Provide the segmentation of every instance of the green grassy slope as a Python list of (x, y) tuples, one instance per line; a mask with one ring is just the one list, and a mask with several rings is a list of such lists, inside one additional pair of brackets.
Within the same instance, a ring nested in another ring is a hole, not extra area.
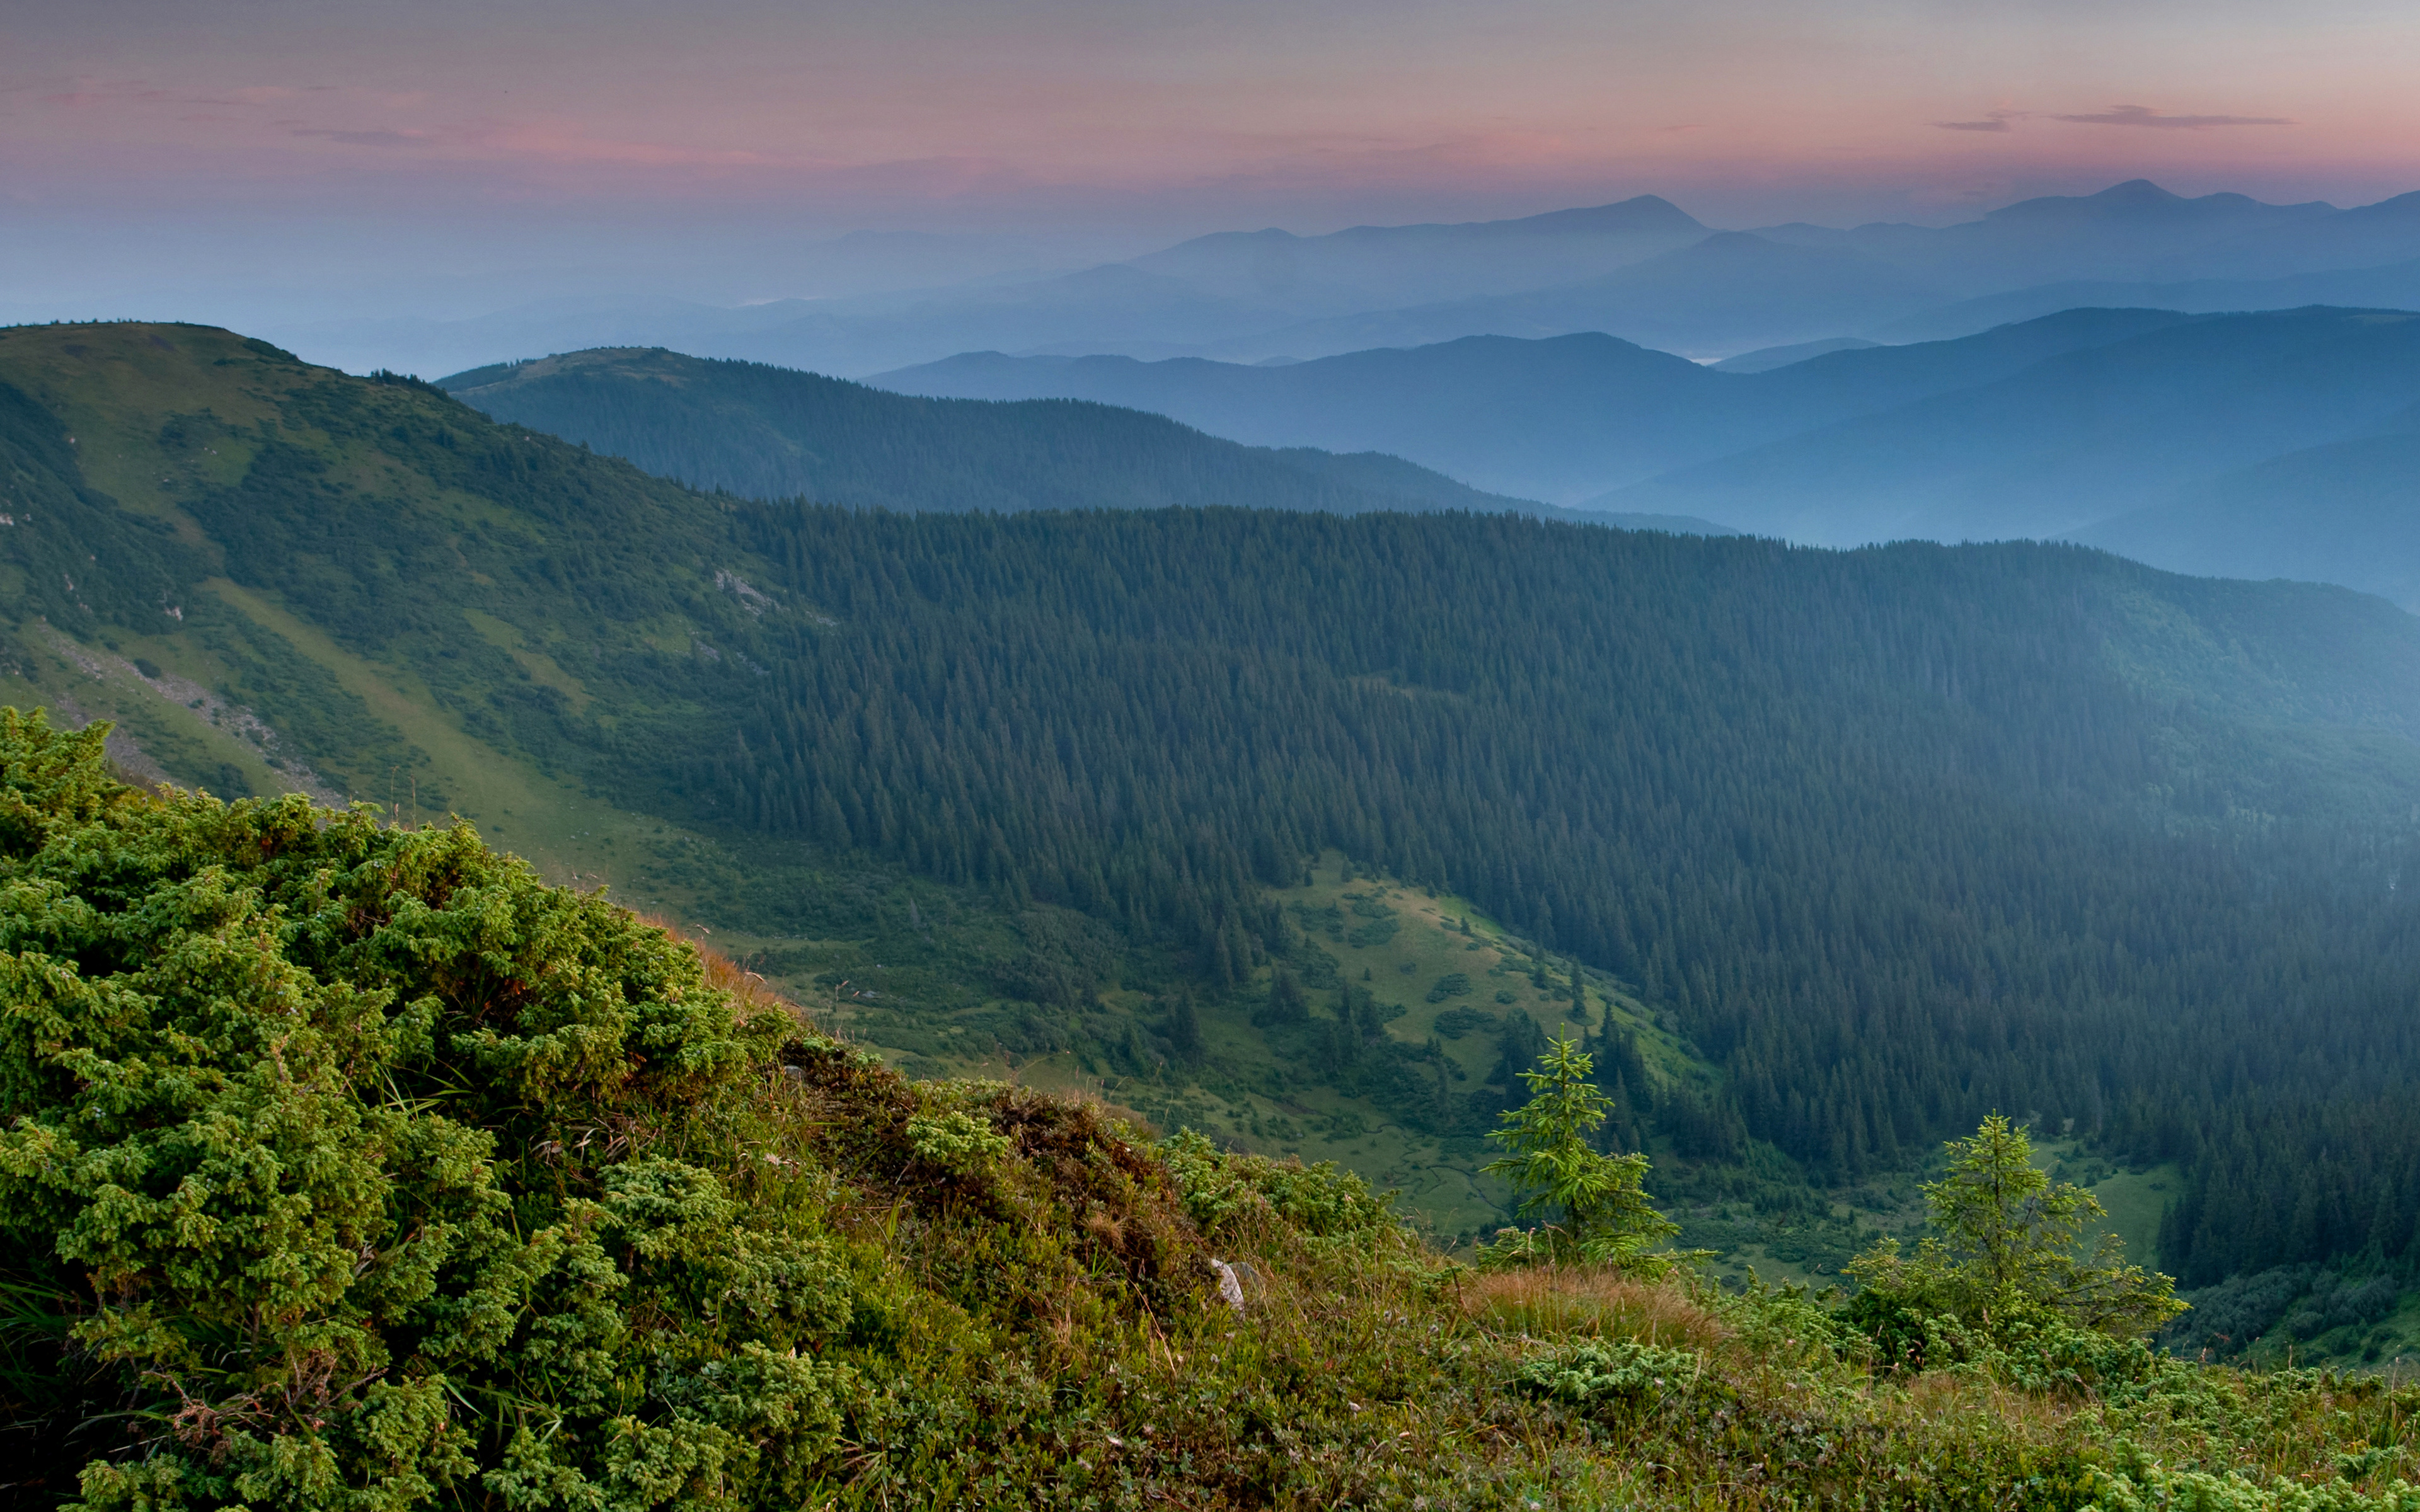
[[(0, 377), (70, 450), (76, 482), (141, 534), (76, 587), (36, 570), (37, 552), (78, 522), (59, 508), (19, 510), (16, 681), (118, 718), (164, 772), (238, 791), (294, 786), (381, 804), (410, 804), (520, 825), (555, 865), (586, 872), (601, 858), (580, 840), (595, 799), (582, 785), (598, 752), (564, 750), (551, 730), (556, 711), (630, 737), (695, 711), (680, 670), (714, 660), (717, 640), (744, 639), (752, 619), (731, 581), (712, 503), (553, 443), (491, 428), (424, 387), (366, 382), (296, 363), (270, 347), (202, 327), (30, 328), (0, 334)], [(601, 703), (582, 687), (603, 668)]]
[[(1656, 1087), (1705, 1088), (1717, 1073), (1631, 992), (1599, 974), (1583, 973), (1585, 1004), (1575, 1012), (1567, 959), (1546, 956), (1463, 900), (1359, 872), (1334, 852), (1309, 867), (1303, 883), (1267, 895), (1307, 938), (1290, 963), (1266, 966), (1228, 993), (1195, 984), (1204, 1048), (1195, 1061), (1158, 1049), (1166, 1014), (1151, 986), (1148, 963), (1132, 963), (1135, 980), (1099, 995), (1105, 1009), (1125, 1011), (1153, 1036), (1144, 1049), (1127, 1052), (1115, 1020), (1101, 1033), (1063, 1048), (1026, 1044), (1017, 1027), (1026, 1011), (1012, 999), (968, 1000), (943, 1011), (915, 989), (840, 1004), (833, 1022), (922, 1074), (1012, 1076), (1023, 1084), (1103, 1095), (1165, 1129), (1194, 1128), (1239, 1149), (1336, 1161), (1399, 1193), (1400, 1205), (1446, 1243), (1468, 1242), (1508, 1219), (1503, 1187), (1473, 1173), (1492, 1153), (1480, 1139), (1404, 1126), (1388, 1100), (1302, 1075), (1252, 1020), (1280, 971), (1367, 986), (1385, 1012), (1387, 1040), (1409, 1049), (1437, 1040), (1456, 1096), (1502, 1084), (1497, 1070), (1508, 1024), (1516, 1015), (1530, 1025), (1513, 1036), (1622, 1032), (1635, 1036)], [(859, 958), (854, 968), (868, 982), (900, 970)], [(812, 992), (796, 971), (784, 980)]]

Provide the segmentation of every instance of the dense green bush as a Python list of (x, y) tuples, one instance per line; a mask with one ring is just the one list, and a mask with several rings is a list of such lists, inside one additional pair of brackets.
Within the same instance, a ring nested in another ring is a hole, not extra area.
[(1386, 1197), (1372, 1192), (1359, 1176), (1326, 1161), (1305, 1167), (1299, 1162), (1225, 1154), (1201, 1134), (1186, 1130), (1165, 1141), (1159, 1149), (1183, 1196), (1186, 1208), (1204, 1234), (1213, 1237), (1260, 1237), (1283, 1228), (1316, 1239), (1342, 1240), (1366, 1247), (1403, 1242), (1404, 1235)]
[(1694, 1350), (1645, 1345), (1628, 1339), (1610, 1344), (1593, 1340), (1580, 1340), (1523, 1364), (1513, 1377), (1522, 1388), (1582, 1407), (1601, 1410), (1693, 1391), (1705, 1380), (1707, 1361)]
[(1431, 987), (1425, 995), (1427, 1001), (1434, 1003), (1442, 1002), (1451, 997), (1467, 995), (1471, 990), (1467, 974), (1457, 972), (1440, 977)]
[[(877, 1370), (908, 1320), (940, 1306), (954, 1352), (981, 1352), (987, 1327), (1183, 1313), (1206, 1271), (1164, 1172), (1096, 1115), (1003, 1088), (916, 1088), (774, 1011), (745, 1017), (690, 948), (597, 897), (549, 887), (462, 826), (405, 831), (294, 799), (237, 803), (122, 787), (105, 770), (100, 728), (70, 735), (6, 710), (0, 726), (0, 1277), (14, 1304), (5, 1320), (8, 1448), (55, 1467), (46, 1489), (94, 1508), (501, 1506), (793, 1506), (832, 1474), (843, 1428), (860, 1440), (904, 1411)], [(914, 1232), (925, 1288), (909, 1286), (861, 1211), (877, 1187), (885, 1239)]]
[(1898, 1240), (1886, 1237), (1847, 1268), (1863, 1288), (1848, 1308), (1851, 1319), (1873, 1337), (1885, 1360), (1905, 1369), (1970, 1356), (1974, 1340), (2003, 1342), (2013, 1331), (2133, 1341), (2156, 1331), (2186, 1307), (2175, 1298), (2172, 1278), (2125, 1262), (2123, 1242), (2104, 1233), (2089, 1253), (2079, 1253), (2084, 1225), (2104, 1215), (2096, 1197), (2071, 1183), (2055, 1182), (2034, 1166), (2028, 1134), (1996, 1112), (1986, 1119), (1975, 1136), (1947, 1143), (1948, 1168), (1943, 1180), (1921, 1186), (1933, 1228), (1911, 1256), (1902, 1256)]
[(232, 804), (118, 787), (101, 767), (100, 729), (69, 735), (7, 710), (0, 726), (0, 1263), (16, 1295), (40, 1301), (11, 1330), (17, 1424), (82, 1460), (86, 1506), (404, 1507), (474, 1478), (502, 1498), (742, 1505), (791, 1482), (832, 1439), (849, 1373), (816, 1358), (852, 1318), (845, 1257), (818, 1225), (816, 1185), (747, 1161), (767, 1132), (731, 1089), (766, 1073), (793, 1026), (739, 1020), (688, 949), (599, 900), (548, 887), (462, 827), (403, 832), (294, 799)]
[(2158, 1336), (2158, 1344), (2180, 1355), (2227, 1359), (2242, 1357), (2258, 1347), (2274, 1353), (2312, 1341), (2333, 1330), (2375, 1324), (2394, 1312), (2409, 1281), (2394, 1270), (2379, 1268), (2372, 1262), (2328, 1270), (2310, 1264), (2276, 1268), (2233, 1278), (2189, 1293), (2192, 1311), (2170, 1323)]

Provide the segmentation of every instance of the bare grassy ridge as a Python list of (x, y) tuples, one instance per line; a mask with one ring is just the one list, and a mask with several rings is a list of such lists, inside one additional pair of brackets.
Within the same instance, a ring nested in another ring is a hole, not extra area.
[[(2306, 1374), (2261, 1377), (2192, 1368), (2157, 1395), (2124, 1402), (2086, 1388), (2026, 1389), (1982, 1371), (1932, 1373), (1906, 1382), (1874, 1379), (1824, 1340), (1813, 1308), (1789, 1294), (1739, 1298), (1589, 1273), (1475, 1280), (1270, 1232), (1229, 1251), (1248, 1255), (1266, 1285), (1242, 1322), (1211, 1311), (1127, 1341), (1069, 1338), (1065, 1367), (1087, 1371), (1090, 1388), (1053, 1423), (999, 1445), (990, 1468), (977, 1470), (962, 1447), (910, 1454), (908, 1474), (888, 1460), (847, 1495), (869, 1504), (923, 1504), (922, 1488), (988, 1504), (1192, 1506), (1828, 1507), (2409, 1506), (2414, 1392)], [(1520, 1367), (1578, 1340), (1669, 1349), (1696, 1362), (1692, 1376), (1641, 1396), (1585, 1405), (1543, 1397), (1515, 1383)]]

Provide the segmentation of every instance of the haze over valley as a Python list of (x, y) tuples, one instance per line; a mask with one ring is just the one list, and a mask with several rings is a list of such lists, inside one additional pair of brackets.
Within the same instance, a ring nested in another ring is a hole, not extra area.
[(432, 373), (591, 347), (642, 345), (858, 377), (970, 351), (1259, 362), (1427, 345), (1481, 333), (1534, 338), (1593, 331), (1707, 362), (1771, 347), (1850, 336), (1890, 342), (1966, 335), (2022, 317), (2092, 304), (2206, 311), (2275, 309), (2316, 303), (2397, 307), (2420, 302), (2420, 193), (2347, 208), (2322, 204), (2270, 205), (2229, 192), (2185, 198), (2139, 178), (2090, 193), (2023, 201), (1951, 225), (1713, 227), (1657, 195), (1504, 221), (1359, 227), (1307, 237), (1278, 229), (1211, 234), (1141, 255), (1037, 277), (1007, 276), (730, 307), (602, 297), (512, 306), (468, 318), (327, 322), (263, 330), (307, 358), (363, 372), (376, 366)]

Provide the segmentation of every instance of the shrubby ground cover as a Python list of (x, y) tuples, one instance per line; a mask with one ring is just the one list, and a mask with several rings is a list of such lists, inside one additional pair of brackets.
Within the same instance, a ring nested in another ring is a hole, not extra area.
[[(8, 1493), (16, 1505), (96, 1508), (790, 1508), (813, 1506), (1948, 1506), (2411, 1509), (2420, 1391), (2385, 1380), (2201, 1367), (2051, 1315), (2009, 1327), (1944, 1315), (1961, 1347), (1919, 1370), (1889, 1367), (1850, 1314), (1796, 1289), (1737, 1292), (1577, 1257), (1479, 1273), (1431, 1254), (1350, 1174), (1227, 1152), (1198, 1134), (1158, 1139), (1103, 1107), (991, 1082), (909, 1083), (722, 964), (597, 896), (549, 887), (466, 828), (383, 828), (365, 812), (132, 789), (106, 769), (99, 728), (70, 733), (0, 712), (0, 1268)], [(1240, 1313), (1218, 1296), (1217, 1260), (1251, 1275)]]

